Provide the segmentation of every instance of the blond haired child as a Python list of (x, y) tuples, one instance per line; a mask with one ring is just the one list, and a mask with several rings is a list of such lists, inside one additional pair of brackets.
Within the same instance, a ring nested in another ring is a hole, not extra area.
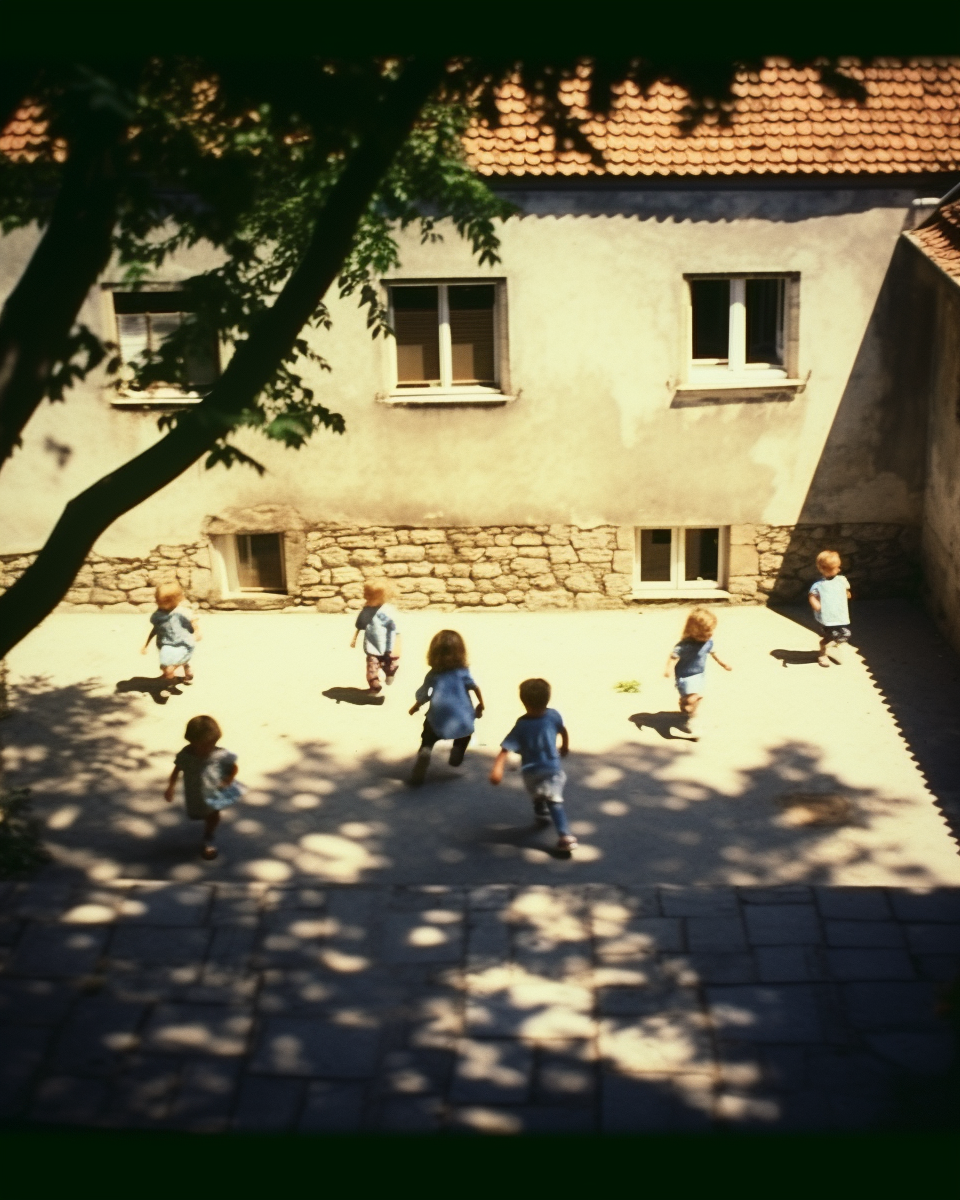
[(842, 561), (837, 551), (827, 550), (817, 555), (816, 564), (822, 575), (809, 589), (808, 600), (822, 629), (818, 662), (821, 667), (828, 668), (831, 664), (826, 652), (828, 648), (849, 641), (851, 633), (848, 601), (852, 596), (848, 581), (841, 573)]
[(192, 658), (196, 642), (200, 640), (199, 623), (193, 613), (184, 603), (184, 593), (178, 582), (161, 583), (155, 590), (157, 609), (150, 617), (151, 630), (141, 650), (141, 654), (146, 654), (151, 640), (156, 637), (159, 653), (159, 660), (163, 678), (169, 681), (174, 680), (178, 666), (183, 668), (183, 682), (192, 683), (193, 673), (189, 664)]
[(395, 611), (386, 602), (392, 595), (392, 587), (384, 580), (371, 580), (364, 584), (364, 605), (357, 617), (350, 648), (355, 648), (359, 632), (364, 631), (363, 649), (366, 655), (366, 678), (369, 692), (376, 696), (381, 690), (380, 676), (382, 671), (387, 686), (393, 683), (399, 666), (400, 640)]
[[(433, 746), (440, 740), (453, 740), (449, 761), (451, 766), (460, 766), (475, 728), (474, 721), (482, 716), (484, 705), (481, 693), (468, 668), (466, 646), (460, 634), (451, 630), (442, 630), (433, 637), (428, 650), (427, 659), (430, 669), (416, 695), (416, 701), (409, 711), (412, 716), (429, 700), (429, 706), (422, 730), (421, 745), (408, 782), (414, 787), (422, 784), (426, 776)], [(474, 708), (469, 692), (475, 693), (478, 702)]]
[(526, 711), (503, 741), (490, 773), (489, 780), (494, 786), (501, 783), (507, 758), (511, 751), (520, 754), (522, 779), (533, 803), (534, 813), (539, 824), (552, 819), (558, 835), (557, 849), (569, 853), (577, 844), (577, 838), (572, 835), (566, 817), (563, 800), (563, 790), (567, 774), (561, 769), (560, 758), (567, 755), (569, 748), (568, 732), (559, 711), (548, 707), (551, 696), (551, 685), (541, 677), (522, 681), (519, 689), (520, 699)]
[(727, 671), (732, 671), (731, 667), (720, 659), (714, 651), (713, 633), (717, 624), (717, 617), (707, 609), (695, 608), (688, 614), (680, 640), (670, 653), (664, 673), (667, 678), (673, 672), (680, 699), (679, 706), (684, 718), (684, 730), (697, 741), (698, 735), (694, 727), (694, 720), (702, 699), (707, 658), (711, 657)]
[(237, 773), (237, 756), (217, 744), (223, 733), (215, 719), (206, 715), (194, 716), (186, 725), (185, 737), (188, 744), (176, 755), (174, 768), (164, 794), (165, 801), (172, 804), (178, 776), (183, 773), (186, 812), (190, 819), (204, 821), (204, 833), (201, 854), (204, 859), (211, 860), (218, 856), (214, 838), (222, 810), (235, 804), (241, 794), (241, 786), (234, 783)]

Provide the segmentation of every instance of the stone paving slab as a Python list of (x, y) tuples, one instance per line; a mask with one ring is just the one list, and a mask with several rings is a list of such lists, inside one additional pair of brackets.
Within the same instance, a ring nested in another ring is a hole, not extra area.
[[(941, 1013), (945, 986), (960, 976), (958, 893), (951, 889), (637, 888), (598, 885), (265, 887), (261, 884), (151, 884), (121, 882), (50, 889), (21, 883), (3, 891), (0, 913), (16, 925), (11, 957), (0, 971), (0, 1118), (18, 1125), (305, 1132), (561, 1133), (731, 1129), (891, 1129), (911, 1127), (910, 1088), (946, 1086), (955, 1052), (953, 1032)], [(77, 912), (97, 915), (94, 923), (77, 923)]]

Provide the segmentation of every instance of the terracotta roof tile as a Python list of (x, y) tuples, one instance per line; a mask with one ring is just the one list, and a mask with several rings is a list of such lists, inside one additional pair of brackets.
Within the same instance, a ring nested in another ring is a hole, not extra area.
[[(770, 58), (759, 72), (740, 74), (733, 87), (732, 126), (722, 126), (714, 111), (687, 137), (679, 132), (687, 94), (675, 85), (658, 80), (644, 96), (631, 82), (618, 87), (614, 109), (606, 120), (588, 122), (584, 133), (603, 154), (608, 172), (626, 175), (789, 173), (931, 173), (960, 171), (960, 58), (919, 57), (907, 60), (883, 59), (865, 67), (850, 58), (843, 69), (864, 83), (868, 97), (861, 103), (842, 100), (821, 85), (813, 68), (794, 68), (784, 59)], [(483, 174), (506, 176), (527, 174), (533, 167), (512, 164), (518, 121), (527, 129), (525, 165), (532, 150), (539, 174), (599, 175), (604, 170), (582, 153), (556, 149), (552, 135), (538, 132), (521, 88), (512, 82), (504, 87), (498, 106), (511, 105), (511, 131), (473, 127), (465, 141), (469, 157)], [(581, 84), (566, 84), (567, 101), (585, 102)]]
[(960, 283), (960, 201), (956, 201), (939, 210), (929, 223), (922, 226), (907, 235), (922, 251), (946, 273)]

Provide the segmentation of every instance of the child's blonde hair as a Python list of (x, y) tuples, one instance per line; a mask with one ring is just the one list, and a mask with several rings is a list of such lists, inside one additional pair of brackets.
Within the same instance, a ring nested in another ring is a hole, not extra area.
[(167, 582), (159, 584), (156, 588), (155, 594), (156, 602), (160, 607), (164, 607), (167, 602), (174, 601), (173, 608), (184, 599), (184, 593), (181, 585), (177, 582)]
[(222, 730), (215, 719), (207, 715), (199, 715), (190, 719), (187, 724), (184, 738), (190, 743), (199, 743), (207, 741), (218, 741), (222, 735)]
[(703, 642), (709, 641), (717, 625), (717, 617), (710, 611), (703, 608), (695, 608), (688, 614), (683, 630), (682, 639)]
[(835, 567), (839, 570), (842, 564), (840, 554), (833, 550), (825, 550), (817, 555), (816, 562), (817, 568), (823, 571), (829, 568)]
[(427, 655), (428, 664), (434, 671), (444, 671), (467, 667), (467, 654), (464, 641), (460, 634), (452, 630), (442, 630), (434, 636), (430, 643)]
[(364, 583), (363, 589), (365, 602), (370, 606), (384, 604), (393, 594), (393, 586), (389, 581), (382, 579), (373, 579)]

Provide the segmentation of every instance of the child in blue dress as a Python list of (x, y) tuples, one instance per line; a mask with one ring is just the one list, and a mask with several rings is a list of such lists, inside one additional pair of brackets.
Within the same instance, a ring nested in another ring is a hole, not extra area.
[(141, 651), (145, 655), (154, 636), (157, 641), (161, 671), (164, 679), (173, 682), (178, 668), (183, 667), (183, 682), (192, 683), (193, 673), (189, 664), (194, 652), (196, 641), (200, 640), (199, 621), (184, 603), (184, 592), (178, 583), (163, 583), (156, 588), (157, 610), (150, 616), (151, 630)]
[(372, 580), (364, 584), (364, 605), (356, 619), (351, 648), (355, 647), (360, 631), (364, 633), (363, 649), (366, 655), (366, 677), (370, 695), (378, 695), (381, 690), (380, 676), (382, 671), (386, 685), (393, 685), (399, 665), (400, 657), (400, 638), (395, 610), (387, 603), (392, 590), (386, 581)]
[[(429, 700), (429, 708), (424, 722), (420, 748), (408, 782), (415, 787), (422, 784), (425, 779), (433, 746), (440, 740), (453, 740), (449, 760), (450, 766), (460, 766), (475, 728), (474, 721), (482, 716), (484, 706), (481, 693), (468, 668), (465, 644), (460, 634), (451, 630), (443, 630), (434, 636), (428, 650), (427, 658), (430, 669), (416, 695), (416, 702), (409, 711), (412, 716)], [(469, 692), (475, 693), (478, 702), (474, 708)]]
[(186, 726), (185, 738), (188, 744), (176, 755), (174, 768), (164, 794), (165, 801), (173, 803), (178, 776), (183, 773), (185, 806), (188, 818), (204, 821), (204, 836), (201, 852), (203, 859), (212, 860), (218, 856), (214, 838), (222, 810), (235, 804), (242, 793), (241, 785), (234, 782), (237, 774), (237, 756), (217, 744), (223, 733), (215, 719), (204, 714), (191, 719)]
[(713, 634), (717, 624), (717, 617), (707, 609), (696, 608), (688, 615), (680, 641), (673, 649), (668, 659), (664, 674), (667, 678), (673, 672), (680, 699), (680, 711), (684, 718), (683, 729), (694, 740), (698, 740), (698, 734), (694, 726), (696, 714), (702, 699), (707, 657), (711, 657), (728, 672), (733, 668), (722, 661), (714, 651)]

